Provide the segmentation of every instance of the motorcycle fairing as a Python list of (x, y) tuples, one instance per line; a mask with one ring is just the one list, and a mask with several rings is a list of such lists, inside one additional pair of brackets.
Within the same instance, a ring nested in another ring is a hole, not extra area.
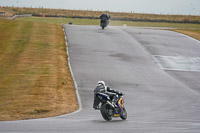
[(122, 97), (121, 97), (118, 102), (118, 105), (122, 110), (124, 106), (124, 101)]

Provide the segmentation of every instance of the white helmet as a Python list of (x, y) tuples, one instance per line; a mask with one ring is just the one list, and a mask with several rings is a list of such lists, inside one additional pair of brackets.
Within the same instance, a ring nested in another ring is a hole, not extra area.
[(104, 86), (105, 88), (105, 82), (103, 81), (98, 81), (98, 83), (96, 84), (100, 85), (100, 84)]

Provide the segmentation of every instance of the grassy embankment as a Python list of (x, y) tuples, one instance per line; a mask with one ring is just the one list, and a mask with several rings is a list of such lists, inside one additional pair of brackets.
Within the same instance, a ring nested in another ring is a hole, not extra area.
[(10, 20), (0, 19), (0, 89), (0, 121), (8, 120), (12, 120), (36, 118), (54, 116), (66, 113), (72, 112), (78, 108), (76, 101), (75, 90), (72, 78), (71, 77), (67, 61), (65, 42), (62, 27), (60, 24), (50, 24), (46, 23), (36, 22), (17, 20)]
[[(105, 11), (99, 11), (81, 10), (73, 10), (55, 9), (36, 8), (25, 8), (7, 7), (3, 7), (5, 8), (1, 8), (0, 11), (5, 11), (7, 16), (12, 16), (15, 14), (25, 14), (44, 15), (49, 15), (64, 16), (71, 17), (75, 16), (88, 17), (99, 17)], [(109, 12), (109, 13), (113, 19), (118, 18), (128, 19), (147, 20), (158, 20), (177, 21), (185, 21), (200, 22), (200, 16), (184, 15), (170, 15), (154, 14), (136, 13), (117, 12)]]

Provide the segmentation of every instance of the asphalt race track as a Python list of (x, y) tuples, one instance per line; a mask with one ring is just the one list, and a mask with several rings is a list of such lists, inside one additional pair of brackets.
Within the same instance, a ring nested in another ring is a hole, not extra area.
[[(126, 133), (200, 133), (200, 42), (184, 35), (170, 31), (150, 28), (122, 27), (108, 27), (103, 31), (100, 26), (86, 26), (64, 25), (68, 44), (68, 50), (72, 71), (77, 84), (77, 88), (81, 99), (81, 108), (76, 112), (68, 115), (64, 115), (56, 117), (41, 119), (17, 121), (0, 122), (0, 133), (13, 132), (38, 132), (59, 133), (63, 132), (78, 133), (108, 133), (113, 132), (117, 133), (121, 132)], [(104, 80), (109, 86), (125, 93), (125, 104), (128, 114), (128, 119), (124, 121), (119, 118), (114, 118), (112, 121), (108, 122), (101, 117), (100, 112), (92, 109), (93, 97), (93, 91), (98, 80)]]

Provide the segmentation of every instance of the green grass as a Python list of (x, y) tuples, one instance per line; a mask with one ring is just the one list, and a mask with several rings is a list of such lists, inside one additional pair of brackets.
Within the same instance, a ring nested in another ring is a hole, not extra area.
[(126, 21), (112, 21), (111, 20), (110, 25), (117, 25), (121, 26), (119, 25), (127, 24), (127, 26), (132, 26), (147, 27), (168, 27), (172, 28), (185, 29), (200, 29), (200, 24), (190, 24), (186, 23), (188, 24), (184, 23), (172, 23), (156, 22), (142, 22)]
[(53, 24), (69, 24), (69, 22), (73, 22), (73, 24), (78, 25), (99, 25), (99, 20), (97, 19), (87, 19), (71, 18), (53, 18), (45, 17), (47, 18), (39, 17), (30, 17), (28, 18), (17, 18), (20, 20), (24, 21), (37, 22), (41, 22)]
[[(200, 29), (200, 24), (196, 24), (180, 23), (173, 23), (149, 22), (143, 22), (125, 21), (120, 21), (110, 20), (110, 25), (115, 26), (122, 26), (123, 24), (127, 24), (127, 26), (132, 26), (149, 27), (166, 27), (182, 29)], [(19, 20), (35, 22), (41, 22), (55, 24), (68, 24), (69, 22), (73, 22), (74, 25), (99, 25), (100, 21), (99, 19), (88, 19), (70, 18), (50, 18), (34, 17), (30, 17), (28, 18), (18, 18)]]
[[(148, 27), (165, 27), (166, 29), (173, 30), (169, 28), (175, 28), (173, 31), (179, 32), (190, 36), (199, 40), (200, 40), (200, 24), (179, 23), (172, 23), (154, 22), (143, 22), (125, 21), (118, 21), (110, 20), (110, 25), (113, 26), (121, 26), (125, 24), (128, 26)], [(69, 18), (48, 18), (34, 17), (31, 17), (27, 18), (19, 18), (17, 19), (22, 20), (26, 22), (40, 22), (52, 24), (68, 24), (69, 22), (73, 22), (74, 25), (99, 25), (100, 21), (99, 19), (87, 19)]]

